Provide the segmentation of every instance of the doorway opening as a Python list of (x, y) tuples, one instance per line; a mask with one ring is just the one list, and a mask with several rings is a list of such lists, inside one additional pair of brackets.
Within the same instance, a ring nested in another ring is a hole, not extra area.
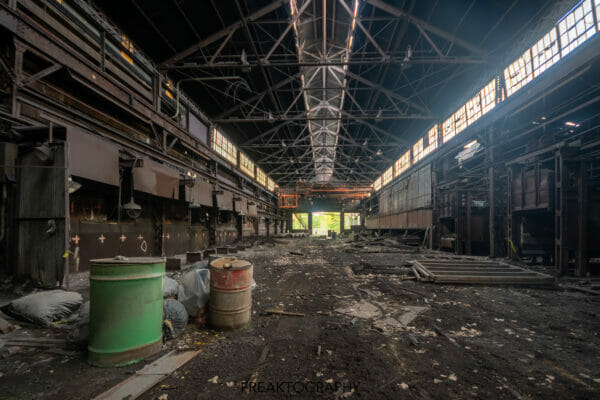
[(329, 231), (333, 231), (340, 234), (340, 212), (312, 212), (312, 231), (313, 235), (327, 235)]

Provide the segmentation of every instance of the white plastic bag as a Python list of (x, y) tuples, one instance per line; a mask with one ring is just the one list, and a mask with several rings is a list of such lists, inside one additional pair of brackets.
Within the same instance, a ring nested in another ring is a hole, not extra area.
[(210, 273), (209, 269), (204, 268), (200, 269), (194, 269), (183, 274), (180, 279), (178, 299), (185, 307), (190, 316), (196, 316), (201, 309), (205, 306), (209, 299), (210, 293)]

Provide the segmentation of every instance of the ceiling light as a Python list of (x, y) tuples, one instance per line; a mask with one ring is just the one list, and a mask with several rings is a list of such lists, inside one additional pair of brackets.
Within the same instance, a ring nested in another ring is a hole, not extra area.
[(574, 122), (569, 121), (565, 122), (566, 127), (567, 126), (574, 127), (578, 127), (581, 125), (579, 124)]
[(377, 156), (381, 156), (382, 154), (382, 150), (380, 149), (378, 149), (376, 153)]

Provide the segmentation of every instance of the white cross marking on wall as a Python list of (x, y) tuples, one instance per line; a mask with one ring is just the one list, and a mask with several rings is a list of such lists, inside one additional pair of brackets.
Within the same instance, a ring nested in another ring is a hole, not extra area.
[(98, 238), (101, 243), (103, 244), (106, 238), (105, 238), (103, 234), (101, 234), (99, 238)]

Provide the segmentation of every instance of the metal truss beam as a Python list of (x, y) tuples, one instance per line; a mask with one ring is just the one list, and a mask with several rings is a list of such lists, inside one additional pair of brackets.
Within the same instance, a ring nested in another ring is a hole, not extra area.
[[(242, 19), (232, 24), (213, 34), (201, 41), (177, 53), (163, 62), (161, 66), (164, 67), (180, 61), (193, 54), (199, 50), (229, 35), (231, 31), (234, 31), (244, 26), (244, 23)], [(276, 0), (264, 7), (244, 17), (244, 20), (249, 21), (254, 21), (272, 12), (285, 4), (287, 0)]]
[(434, 26), (429, 23), (403, 11), (381, 0), (364, 0), (369, 4), (399, 18), (403, 18), (427, 31), (454, 43), (475, 54), (482, 55), (486, 53), (484, 49), (458, 37), (456, 35)]

